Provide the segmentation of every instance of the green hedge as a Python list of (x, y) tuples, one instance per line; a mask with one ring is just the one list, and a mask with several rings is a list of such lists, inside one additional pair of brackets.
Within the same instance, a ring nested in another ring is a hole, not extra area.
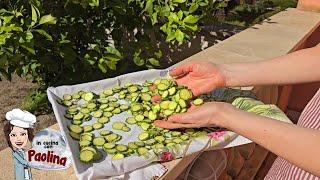
[(173, 46), (178, 46), (189, 39), (200, 30), (199, 25), (201, 20), (211, 16), (218, 10), (226, 7), (228, 0), (34, 0), (30, 1), (22, 0), (1, 0), (0, 5), (0, 77), (10, 79), (12, 74), (16, 73), (20, 76), (28, 77), (43, 87), (77, 83), (105, 78), (132, 71), (142, 69), (159, 67), (163, 62), (169, 59), (161, 51), (158, 42), (165, 42)]

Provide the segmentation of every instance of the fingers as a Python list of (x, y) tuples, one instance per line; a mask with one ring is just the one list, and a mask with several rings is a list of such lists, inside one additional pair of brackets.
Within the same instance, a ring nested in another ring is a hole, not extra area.
[(197, 108), (198, 107), (196, 107), (191, 110), (191, 111), (184, 113), (175, 114), (169, 117), (167, 121), (170, 122), (181, 123), (185, 123), (189, 124), (194, 123), (196, 122), (195, 117), (195, 112)]
[(193, 64), (191, 63), (185, 63), (187, 64), (183, 64), (171, 70), (169, 73), (171, 76), (176, 77), (183, 75), (190, 72), (191, 71), (192, 71)]
[(177, 123), (161, 120), (156, 120), (154, 123), (155, 126), (168, 129), (172, 129), (185, 128), (190, 128), (197, 127), (197, 125), (195, 124), (185, 124)]
[(202, 94), (200, 90), (198, 88), (195, 88), (191, 89), (191, 90), (194, 96), (198, 96)]
[(191, 112), (196, 109), (196, 106), (193, 104), (191, 104), (191, 105), (187, 111), (187, 112)]

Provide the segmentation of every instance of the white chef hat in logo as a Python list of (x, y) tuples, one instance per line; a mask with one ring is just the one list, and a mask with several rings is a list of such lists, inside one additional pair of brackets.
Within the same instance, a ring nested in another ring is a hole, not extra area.
[(36, 121), (36, 116), (27, 111), (24, 111), (20, 109), (14, 109), (6, 113), (6, 118), (9, 122), (10, 120), (10, 124), (23, 128), (32, 128), (33, 125)]

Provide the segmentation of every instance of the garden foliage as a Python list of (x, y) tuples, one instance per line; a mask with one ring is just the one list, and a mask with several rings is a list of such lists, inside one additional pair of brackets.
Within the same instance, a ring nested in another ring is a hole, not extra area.
[(161, 50), (158, 42), (164, 42), (173, 46), (177, 46), (187, 41), (200, 30), (200, 24), (203, 19), (210, 17), (215, 12), (227, 6), (227, 0), (28, 0), (0, 0), (0, 78), (11, 79), (11, 75), (15, 73), (21, 76), (30, 78), (42, 87), (53, 86), (64, 84), (71, 84), (100, 79), (117, 75), (138, 69), (159, 67), (163, 61), (167, 61), (168, 57)]

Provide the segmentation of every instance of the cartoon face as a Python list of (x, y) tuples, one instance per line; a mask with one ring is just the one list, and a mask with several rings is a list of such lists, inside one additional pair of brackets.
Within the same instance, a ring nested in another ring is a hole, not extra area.
[(12, 130), (9, 135), (10, 139), (10, 141), (13, 147), (20, 149), (24, 148), (27, 145), (28, 141), (28, 131), (25, 129), (20, 127), (14, 126)]

